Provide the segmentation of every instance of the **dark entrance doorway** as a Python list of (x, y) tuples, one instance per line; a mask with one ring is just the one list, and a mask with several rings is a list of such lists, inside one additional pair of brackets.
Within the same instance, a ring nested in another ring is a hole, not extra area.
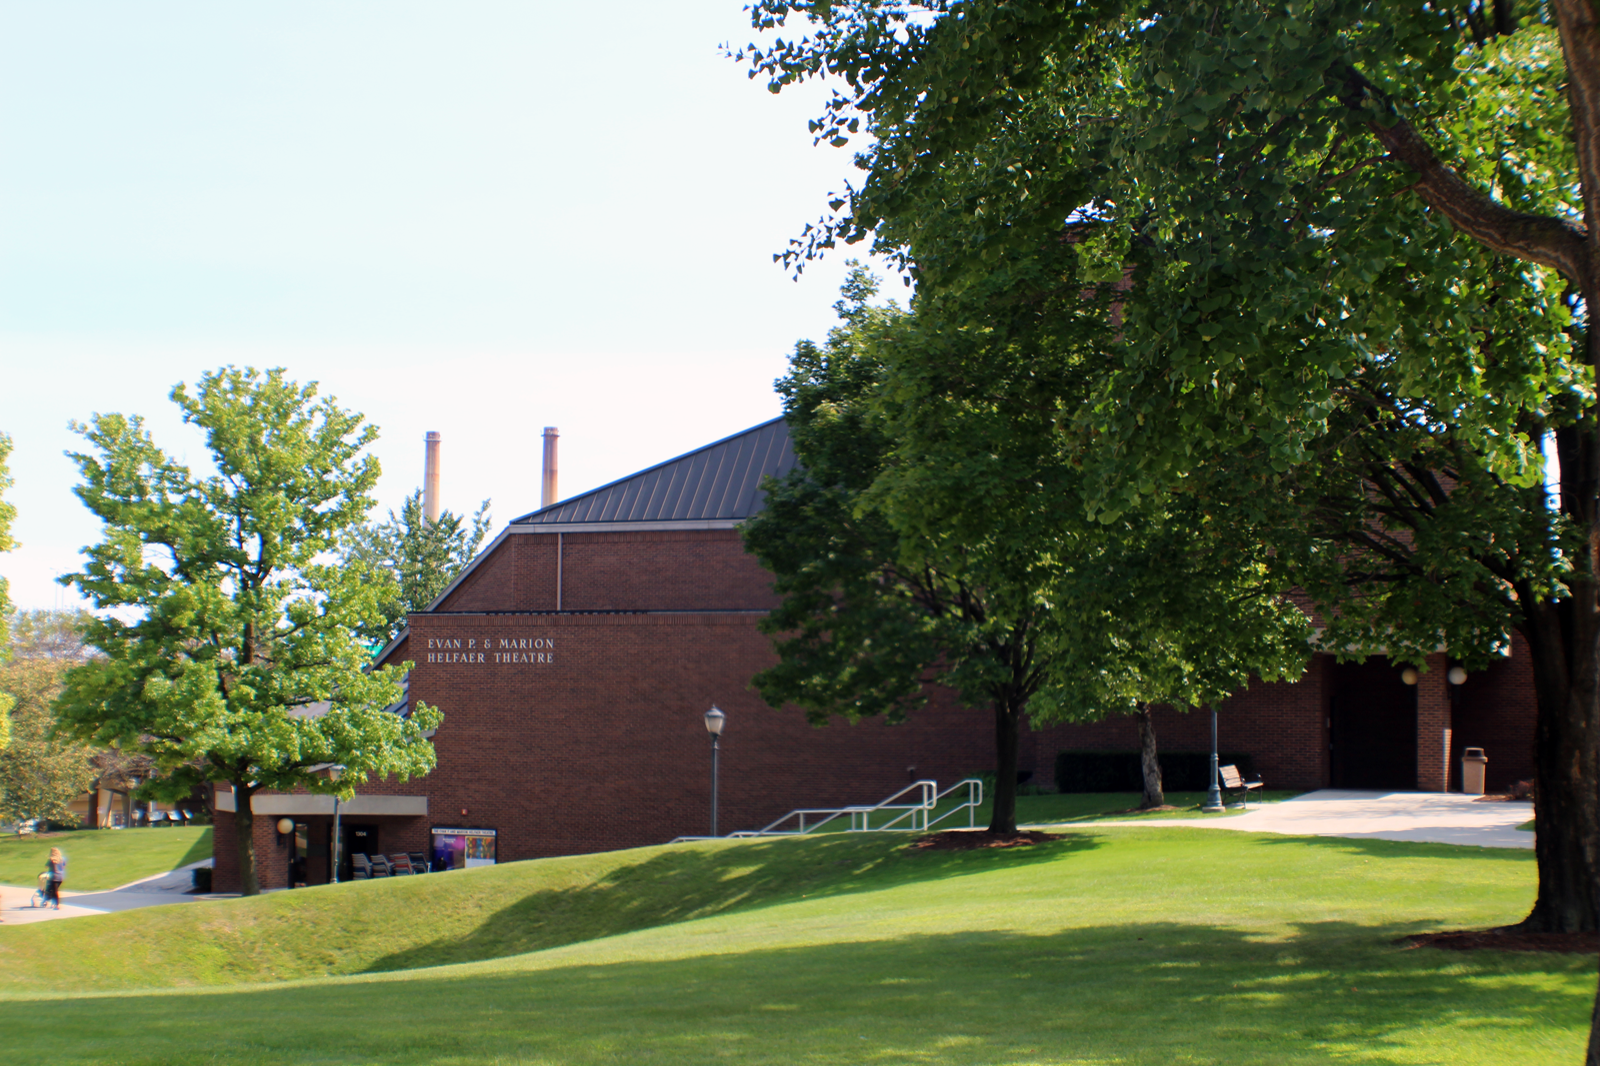
[(379, 827), (374, 824), (355, 824), (343, 822), (340, 829), (339, 881), (344, 882), (351, 880), (351, 868), (350, 855), (355, 854), (370, 855), (379, 852)]
[(1372, 658), (1363, 662), (1338, 664), (1334, 666), (1330, 718), (1330, 780), (1334, 788), (1384, 790), (1411, 790), (1417, 787), (1416, 688), (1403, 683), (1400, 669), (1384, 658)]

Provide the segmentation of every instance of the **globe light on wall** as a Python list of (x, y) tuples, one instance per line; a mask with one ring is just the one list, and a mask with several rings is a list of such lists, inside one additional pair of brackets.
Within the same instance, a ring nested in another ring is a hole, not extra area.
[(295, 825), (292, 819), (286, 818), (280, 818), (276, 824), (278, 833), (286, 837), (293, 833)]
[(1419, 678), (1419, 672), (1413, 667), (1407, 666), (1401, 672), (1400, 677), (1403, 683), (1408, 686), (1414, 686), (1418, 684)]
[(1468, 675), (1464, 668), (1460, 666), (1452, 666), (1448, 671), (1446, 676), (1449, 684), (1459, 686), (1464, 684), (1467, 679)]

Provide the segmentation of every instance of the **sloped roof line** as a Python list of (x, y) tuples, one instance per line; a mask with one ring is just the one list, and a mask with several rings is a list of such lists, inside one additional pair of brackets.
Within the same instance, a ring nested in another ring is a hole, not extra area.
[(713, 519), (742, 520), (760, 511), (763, 503), (760, 486), (765, 476), (782, 476), (796, 465), (784, 418), (779, 417), (558, 503), (512, 520), (510, 526), (615, 522), (700, 521)]

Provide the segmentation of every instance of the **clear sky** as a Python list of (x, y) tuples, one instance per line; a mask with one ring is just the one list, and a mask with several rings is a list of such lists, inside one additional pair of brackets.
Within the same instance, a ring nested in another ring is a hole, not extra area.
[(381, 508), (393, 507), (420, 482), (425, 431), (442, 432), (444, 506), (466, 512), (488, 496), (498, 524), (538, 506), (540, 428), (561, 428), (561, 495), (570, 496), (781, 413), (772, 385), (796, 339), (826, 334), (846, 254), (791, 279), (770, 259), (853, 173), (848, 149), (813, 148), (805, 126), (820, 93), (771, 95), (718, 49), (751, 38), (739, 0), (573, 4), (536, 0), (352, 0), (224, 5), (213, 0), (0, 0), (0, 430), (12, 435), (19, 550), (0, 559), (21, 608), (75, 603), (51, 578), (78, 568), (78, 549), (98, 538), (98, 526), (72, 495), (69, 421), (109, 411), (143, 414), (168, 450), (197, 461), (204, 448), (172, 414), (170, 387), (225, 363), (285, 367), (380, 426)]

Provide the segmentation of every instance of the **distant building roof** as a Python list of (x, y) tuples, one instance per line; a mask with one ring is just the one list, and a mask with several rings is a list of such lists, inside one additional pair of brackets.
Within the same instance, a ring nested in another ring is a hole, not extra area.
[(511, 526), (590, 523), (744, 520), (759, 512), (765, 505), (760, 483), (767, 476), (783, 476), (797, 465), (785, 421), (780, 417), (588, 492), (512, 520)]

